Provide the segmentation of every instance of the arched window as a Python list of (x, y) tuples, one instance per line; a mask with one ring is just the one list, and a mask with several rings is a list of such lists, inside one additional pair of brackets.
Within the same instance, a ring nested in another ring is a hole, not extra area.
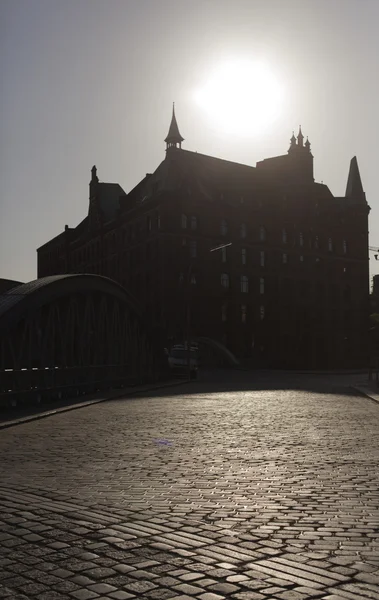
[(181, 217), (181, 227), (184, 229), (188, 228), (187, 227), (187, 216), (186, 214), (182, 214)]
[(247, 234), (247, 228), (245, 223), (242, 223), (240, 226), (240, 237), (242, 238), (246, 238)]
[(266, 235), (266, 230), (264, 226), (261, 226), (259, 232), (259, 237), (260, 241), (266, 241), (267, 233)]
[(262, 304), (260, 307), (260, 320), (263, 320), (265, 316), (265, 308)]
[(343, 254), (347, 255), (345, 254), (347, 254), (347, 241), (345, 240), (343, 240)]
[(248, 293), (248, 277), (244, 275), (242, 275), (240, 279), (241, 288), (241, 292), (244, 293)]
[(282, 242), (285, 244), (287, 244), (288, 239), (287, 232), (287, 231), (284, 227), (282, 230)]
[(196, 258), (197, 256), (197, 242), (193, 240), (191, 240), (190, 243), (190, 257), (192, 258)]
[(247, 257), (246, 248), (242, 248), (241, 251), (241, 260), (243, 265), (246, 265), (247, 259)]
[(300, 232), (299, 235), (299, 245), (302, 247), (304, 244), (304, 237), (302, 232)]
[(229, 288), (229, 275), (225, 273), (224, 272), (221, 276), (221, 283), (222, 287), (227, 288)]
[(224, 218), (223, 220), (222, 218), (220, 226), (220, 231), (222, 235), (226, 235), (228, 231), (228, 227), (227, 222)]
[(328, 238), (328, 251), (331, 252), (333, 251), (333, 243), (332, 238)]
[(196, 216), (192, 216), (191, 219), (191, 228), (192, 230), (196, 230), (197, 228), (197, 218)]
[(265, 282), (264, 278), (260, 278), (260, 294), (264, 294), (265, 290)]

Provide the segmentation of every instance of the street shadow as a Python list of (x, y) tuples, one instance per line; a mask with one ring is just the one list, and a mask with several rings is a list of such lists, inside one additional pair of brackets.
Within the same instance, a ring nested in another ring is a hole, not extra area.
[(353, 386), (368, 380), (366, 375), (361, 372), (354, 373), (350, 372), (338, 374), (328, 373), (299, 373), (268, 370), (263, 371), (215, 370), (199, 371), (197, 380), (191, 381), (184, 381), (175, 386), (167, 387), (149, 391), (141, 391), (130, 397), (153, 397), (188, 396), (200, 394), (212, 394), (234, 392), (296, 390), (321, 394), (336, 394), (348, 396), (361, 395)]

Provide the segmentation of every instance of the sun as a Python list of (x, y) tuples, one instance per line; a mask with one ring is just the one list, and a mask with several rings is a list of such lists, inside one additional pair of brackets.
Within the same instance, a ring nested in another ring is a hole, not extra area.
[(215, 127), (222, 128), (225, 132), (249, 136), (261, 133), (273, 124), (279, 117), (283, 108), (284, 92), (282, 85), (268, 66), (261, 62), (255, 62), (244, 60), (231, 60), (218, 67), (201, 88), (195, 92), (195, 99), (198, 104), (205, 112)]

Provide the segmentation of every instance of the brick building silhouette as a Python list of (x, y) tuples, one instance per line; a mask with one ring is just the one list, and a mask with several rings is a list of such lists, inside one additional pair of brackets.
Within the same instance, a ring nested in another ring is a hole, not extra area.
[[(99, 182), (96, 166), (91, 171), (88, 216), (75, 228), (65, 227), (64, 231), (38, 249), (38, 277), (64, 273), (96, 273), (117, 280), (137, 298), (147, 320), (161, 331), (165, 345), (185, 338), (186, 306), (190, 305), (192, 335), (209, 337), (223, 344), (238, 357), (257, 365), (310, 368), (356, 367), (367, 364), (369, 299), (368, 222), (369, 210), (355, 157), (351, 160), (345, 197), (334, 197), (326, 185), (314, 182), (312, 149), (300, 130), (296, 138), (293, 134), (287, 154), (259, 161), (255, 168), (181, 149), (182, 141), (174, 111), (166, 140), (166, 156), (154, 173), (148, 174), (127, 194), (118, 184)], [(227, 243), (233, 244), (211, 254), (211, 248)]]

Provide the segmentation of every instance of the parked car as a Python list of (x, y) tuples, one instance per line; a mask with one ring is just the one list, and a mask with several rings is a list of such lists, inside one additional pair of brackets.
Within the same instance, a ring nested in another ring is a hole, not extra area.
[[(169, 353), (168, 360), (169, 368), (174, 372), (183, 374), (188, 372), (188, 352), (187, 348), (183, 345), (177, 345), (171, 348)], [(198, 365), (197, 348), (191, 346), (190, 353), (190, 375), (191, 379), (196, 379), (198, 370)]]

